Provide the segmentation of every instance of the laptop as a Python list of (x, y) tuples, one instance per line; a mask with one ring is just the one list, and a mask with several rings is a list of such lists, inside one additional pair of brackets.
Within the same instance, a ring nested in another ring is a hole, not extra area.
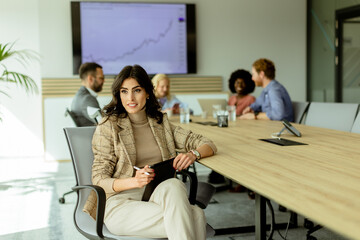
[(203, 113), (204, 112), (206, 111), (208, 115), (212, 115), (213, 111), (213, 105), (220, 105), (222, 110), (226, 110), (227, 102), (227, 100), (225, 99), (205, 99), (199, 98), (197, 99), (201, 107)]

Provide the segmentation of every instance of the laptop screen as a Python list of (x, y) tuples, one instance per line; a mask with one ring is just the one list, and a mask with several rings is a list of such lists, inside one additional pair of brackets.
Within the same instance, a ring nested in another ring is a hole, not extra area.
[(213, 105), (219, 105), (221, 106), (221, 110), (226, 110), (227, 102), (227, 100), (225, 99), (197, 99), (200, 105), (203, 112), (207, 111), (206, 112), (211, 115), (213, 111)]

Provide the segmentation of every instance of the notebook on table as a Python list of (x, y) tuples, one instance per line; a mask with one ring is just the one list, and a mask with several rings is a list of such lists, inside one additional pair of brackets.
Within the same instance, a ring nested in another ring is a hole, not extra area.
[(167, 160), (155, 164), (150, 166), (153, 170), (154, 168), (155, 175), (154, 179), (148, 184), (146, 185), (144, 193), (142, 199), (142, 201), (148, 201), (151, 195), (157, 186), (162, 182), (170, 178), (171, 178), (175, 177), (175, 173), (176, 171), (173, 167), (173, 162), (174, 158)]

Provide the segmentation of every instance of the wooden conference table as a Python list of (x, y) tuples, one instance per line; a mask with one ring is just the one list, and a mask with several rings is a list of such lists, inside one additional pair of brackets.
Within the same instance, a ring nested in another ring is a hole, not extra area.
[[(278, 121), (246, 120), (238, 120), (226, 128), (220, 128), (216, 126), (205, 126), (193, 122), (206, 120), (192, 116), (193, 123), (187, 124), (178, 124), (184, 128), (199, 133), (213, 140), (218, 149), (218, 153), (213, 157), (202, 159), (200, 163), (241, 184), (253, 190), (261, 196), (256, 198), (256, 218), (255, 227), (256, 239), (265, 239), (266, 230), (264, 224), (266, 211), (264, 197), (272, 200), (324, 226), (352, 239), (360, 239), (360, 134), (351, 133), (296, 124), (292, 124), (302, 133), (302, 137), (297, 137), (285, 131), (280, 135), (284, 138), (308, 144), (309, 145), (282, 146), (260, 141), (261, 138), (271, 138), (271, 134), (280, 131), (283, 127), (282, 123)], [(215, 118), (210, 120), (215, 122)]]

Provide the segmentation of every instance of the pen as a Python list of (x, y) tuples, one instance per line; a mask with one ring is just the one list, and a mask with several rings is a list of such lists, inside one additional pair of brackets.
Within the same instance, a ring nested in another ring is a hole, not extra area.
[[(133, 165), (134, 169), (139, 170), (141, 170), (139, 167), (135, 166), (134, 167)], [(151, 175), (147, 172), (145, 172), (146, 175)]]

